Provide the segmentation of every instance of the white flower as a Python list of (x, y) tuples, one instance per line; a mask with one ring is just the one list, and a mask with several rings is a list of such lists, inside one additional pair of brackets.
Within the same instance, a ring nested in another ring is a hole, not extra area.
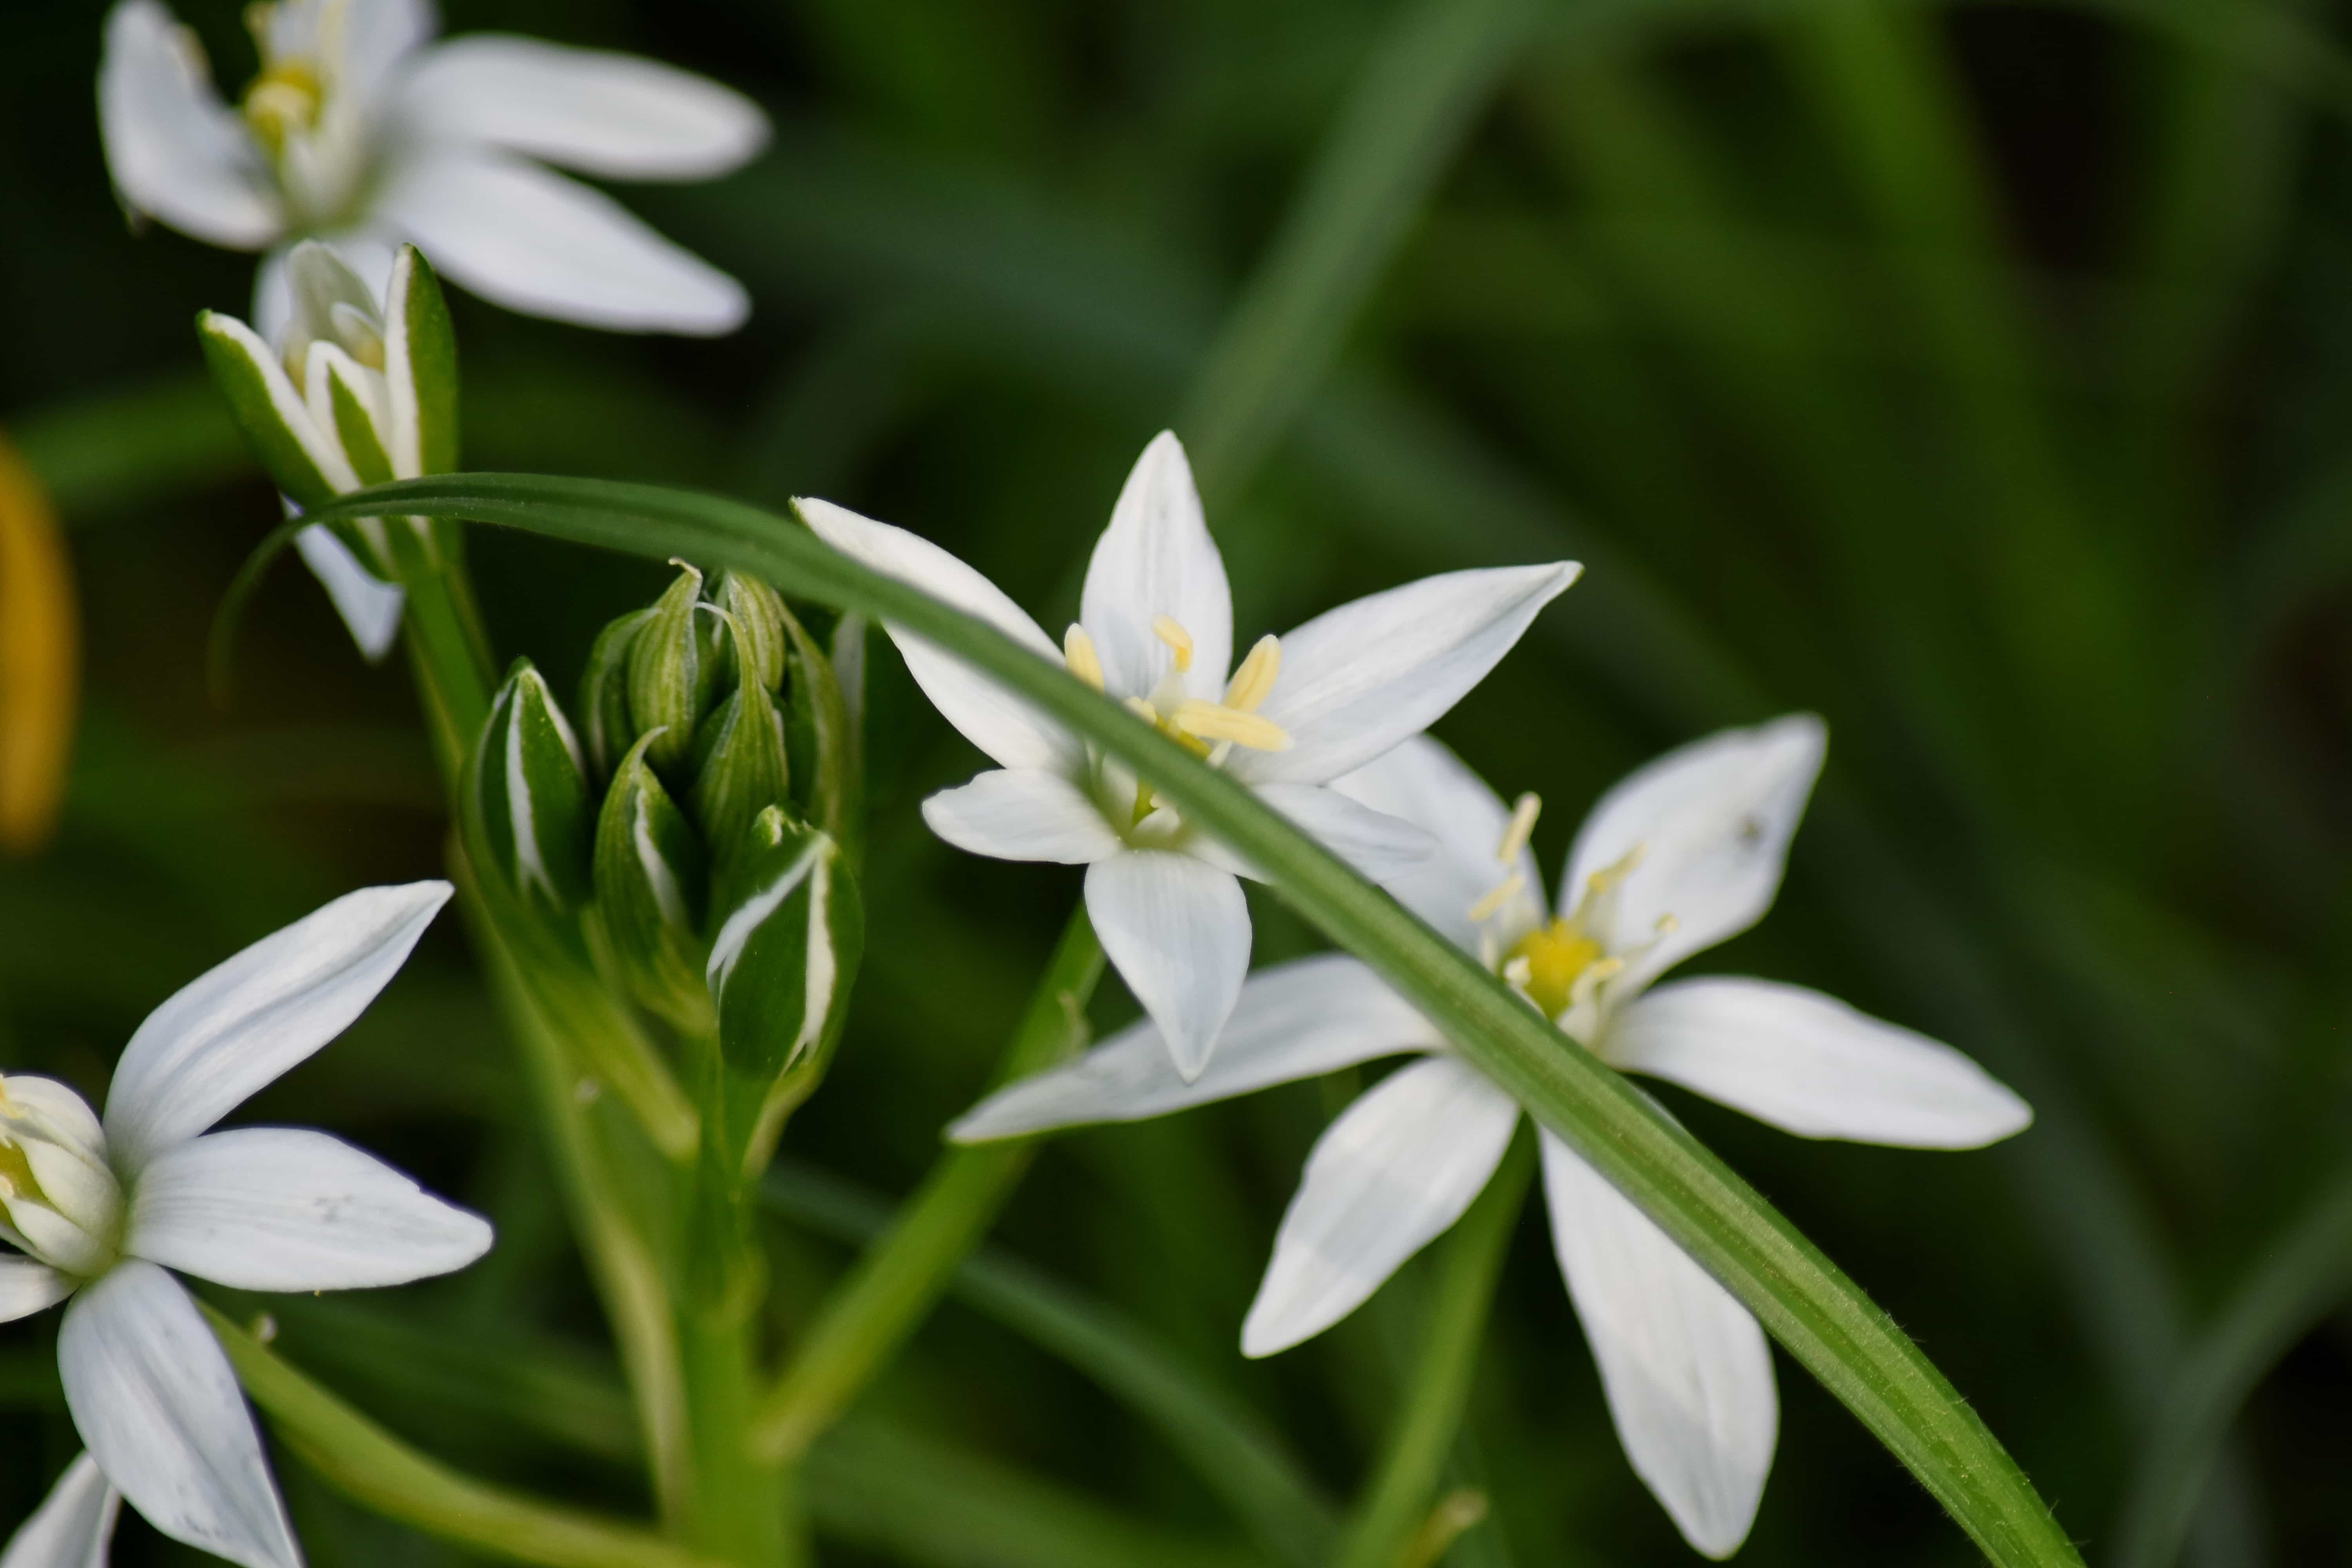
[(172, 1268), (241, 1290), (306, 1291), (393, 1285), (458, 1269), (481, 1256), (492, 1242), (488, 1224), (426, 1194), (394, 1169), (322, 1132), (273, 1127), (208, 1131), (221, 1118), (342, 1032), (394, 974), (452, 889), (437, 881), (353, 892), (238, 953), (173, 995), (142, 1023), (119, 1061), (103, 1121), (68, 1086), (38, 1076), (0, 1078), (0, 1237), (23, 1255), (0, 1254), (0, 1322), (69, 1300), (58, 1343), (68, 1407), (89, 1450), (10, 1543), (0, 1568), (84, 1568), (100, 1562), (121, 1494), (164, 1534), (250, 1568), (299, 1568), (299, 1553), (230, 1363)]
[(741, 285), (653, 231), (602, 193), (550, 171), (540, 160), (605, 178), (692, 181), (724, 174), (756, 153), (768, 136), (765, 116), (744, 98), (709, 80), (642, 58), (487, 33), (431, 44), (438, 22), (430, 0), (284, 0), (248, 10), (263, 67), (234, 110), (219, 99), (197, 40), (158, 0), (121, 0), (109, 17), (98, 90), (110, 174), (123, 203), (194, 237), (231, 248), (270, 251), (257, 283), (256, 321), (269, 337), (290, 305), (281, 247), (306, 236), (331, 239), (375, 289), (381, 289), (401, 240), (416, 242), (442, 270), (486, 299), (517, 310), (611, 330), (710, 334), (733, 331), (749, 311)]
[[(1749, 979), (1703, 977), (1646, 989), (1671, 965), (1748, 927), (1768, 909), (1824, 751), (1821, 722), (1799, 716), (1699, 741), (1640, 770), (1602, 798), (1577, 836), (1556, 916), (1544, 910), (1528, 844), (1536, 799), (1509, 807), (1436, 742), (1414, 741), (1334, 786), (1375, 807), (1421, 823), (1441, 840), (1440, 853), (1390, 884), (1400, 900), (1453, 941), (1477, 953), (1570, 1036), (1616, 1068), (1666, 1079), (1797, 1134), (1924, 1148), (1970, 1148), (2015, 1134), (2032, 1120), (2025, 1103), (1955, 1050), (1801, 987)], [(1247, 984), (1211, 1070), (1189, 1086), (1169, 1072), (1151, 1026), (1139, 1025), (1069, 1065), (993, 1095), (950, 1129), (970, 1142), (1081, 1123), (1148, 1118), (1402, 1051), (1428, 1053), (1361, 1095), (1318, 1140), (1242, 1334), (1244, 1353), (1265, 1356), (1336, 1323), (1465, 1210), (1499, 1164), (1520, 1115), (1511, 1098), (1450, 1049), (1434, 1027), (1353, 957), (1325, 955), (1267, 968)], [(1599, 1366), (1612, 1415), (1632, 1463), (1697, 1551), (1727, 1557), (1748, 1535), (1777, 1437), (1777, 1401), (1769, 1349), (1759, 1327), (1723, 1288), (1564, 1142), (1542, 1131), (1541, 1161), (1557, 1258)]]
[[(1428, 854), (1427, 834), (1325, 786), (1427, 727), (1479, 681), (1580, 569), (1572, 563), (1452, 573), (1368, 597), (1323, 615), (1282, 638), (1262, 637), (1227, 681), (1233, 639), (1228, 584), (1180, 443), (1165, 432), (1150, 444), (1129, 477), (1087, 570), (1080, 616), (1058, 650), (1032, 619), (971, 567), (925, 540), (818, 500), (796, 502), (813, 530), (835, 548), (980, 617), (1111, 696), (1253, 788), (1259, 797), (1376, 877)], [(1085, 901), (1108, 956), (1159, 1026), (1181, 1077), (1198, 1077), (1238, 994), (1247, 968), (1252, 929), (1236, 874), (1255, 873), (1157, 800), (1152, 786), (940, 648), (890, 626), (916, 681), (952, 725), (1001, 766), (924, 803), (926, 822), (949, 843), (983, 857), (1087, 865)]]

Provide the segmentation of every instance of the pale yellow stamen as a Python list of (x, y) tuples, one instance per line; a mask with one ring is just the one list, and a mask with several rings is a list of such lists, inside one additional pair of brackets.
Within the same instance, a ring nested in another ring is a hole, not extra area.
[(1152, 629), (1156, 637), (1170, 647), (1173, 653), (1175, 668), (1180, 673), (1189, 671), (1193, 658), (1194, 646), (1192, 637), (1182, 626), (1171, 617), (1163, 614), (1154, 616)]
[(1531, 791), (1518, 797), (1505, 832), (1496, 852), (1496, 861), (1507, 866), (1513, 864), (1527, 847), (1541, 809), (1541, 799)]
[(1622, 881), (1640, 866), (1645, 853), (1645, 843), (1637, 843), (1617, 861), (1591, 874), (1587, 879), (1587, 897), (1597, 898), (1604, 894)]
[(1475, 925), (1491, 918), (1525, 888), (1527, 880), (1522, 873), (1515, 871), (1476, 901), (1468, 912), (1468, 917)]
[(1177, 730), (1207, 741), (1226, 741), (1255, 750), (1269, 752), (1288, 751), (1293, 742), (1283, 728), (1255, 714), (1198, 700), (1187, 700), (1179, 705), (1170, 719)]
[(1105, 690), (1105, 679), (1096, 645), (1081, 625), (1073, 622), (1066, 631), (1063, 647), (1066, 667), (1074, 675), (1098, 692)]
[(1147, 699), (1131, 696), (1124, 699), (1124, 705), (1145, 721), (1157, 727), (1160, 721), (1159, 712)]
[(1502, 967), (1502, 976), (1507, 984), (1516, 989), (1525, 991), (1532, 982), (1532, 963), (1526, 955), (1511, 957)]
[(1244, 712), (1255, 712), (1271, 693), (1280, 670), (1281, 652), (1278, 638), (1270, 634), (1260, 638), (1231, 679), (1225, 697), (1225, 706)]

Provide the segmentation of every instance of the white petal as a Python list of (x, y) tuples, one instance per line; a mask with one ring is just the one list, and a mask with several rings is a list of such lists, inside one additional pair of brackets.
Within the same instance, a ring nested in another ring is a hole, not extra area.
[(68, 1309), (58, 1340), (59, 1364), (68, 1404), (81, 1437), (107, 1476), (148, 1521), (173, 1538), (250, 1568), (299, 1568), (299, 1554), (233, 1370), (186, 1291), (159, 1267), (129, 1259), (83, 1290)]
[(1487, 1184), (1507, 1147), (1518, 1115), (1517, 1104), (1468, 1065), (1451, 1056), (1436, 1056), (1401, 1068), (1355, 1101), (1326, 1130), (1310, 1154), (1300, 1186), (1281, 1223), (1269, 1268), (1244, 1325), (1242, 1352), (1253, 1357), (1276, 1353), (1322, 1331), (1354, 1310), (1416, 1251), (1452, 1225)]
[(105, 152), (114, 185), (126, 204), (199, 239), (241, 250), (269, 246), (283, 230), (283, 216), (267, 171), (236, 114), (219, 100), (194, 40), (156, 0), (122, 0), (109, 16), (98, 93)]
[(309, 1291), (389, 1286), (452, 1272), (479, 1258), (493, 1242), (488, 1223), (431, 1195), (393, 1167), (326, 1134), (307, 1130), (262, 1128), (216, 1132), (174, 1146), (152, 1160), (138, 1180), (123, 1246), (126, 1253), (236, 1289), (271, 1291)]
[(1294, 742), (1287, 752), (1237, 752), (1232, 770), (1250, 781), (1326, 783), (1372, 760), (1444, 714), (1510, 650), (1541, 608), (1573, 583), (1581, 569), (1571, 563), (1539, 566), (1472, 570), (1430, 577), (1339, 606), (1283, 637), (1280, 676), (1260, 712), (1287, 731)]
[(367, 661), (381, 662), (396, 640), (404, 606), (404, 589), (377, 578), (332, 531), (320, 524), (300, 530), (294, 538), (297, 550), (325, 592)]
[(2014, 1093), (1951, 1047), (1861, 1013), (1832, 997), (1801, 987), (1742, 978), (1704, 978), (1666, 984), (1635, 1001), (1617, 1018), (1605, 1038), (1603, 1054), (1619, 1068), (1666, 1079), (1798, 1135), (1921, 1148), (1972, 1149), (2011, 1136), (2031, 1124), (2032, 1110)]
[[(902, 529), (874, 521), (827, 501), (798, 498), (793, 506), (824, 542), (878, 573), (898, 579), (968, 614), (978, 616), (1057, 666), (1063, 662), (1060, 650), (1023, 610), (980, 573), (937, 545)], [(917, 683), (946, 719), (971, 742), (1006, 769), (1060, 769), (1066, 771), (1080, 753), (1067, 733), (992, 682), (929, 642), (886, 625)]]
[(1086, 905), (1108, 959), (1161, 1032), (1179, 1073), (1189, 1081), (1200, 1078), (1239, 994), (1250, 955), (1251, 926), (1243, 890), (1231, 873), (1179, 852), (1127, 850), (1089, 866), (1085, 885)]
[(1177, 622), (1193, 641), (1192, 661), (1183, 683), (1188, 693), (1211, 701), (1222, 699), (1232, 652), (1231, 597), (1223, 560), (1206, 528), (1201, 502), (1183, 449), (1173, 433), (1163, 432), (1150, 442), (1126, 479), (1108, 525), (1095, 547), (1085, 581), (1080, 618), (1100, 654), (1108, 689), (1115, 696), (1145, 696), (1173, 666), (1173, 651), (1153, 630), (1155, 617), (1164, 616)]
[(1333, 783), (1332, 790), (1391, 816), (1414, 824), (1436, 838), (1437, 849), (1424, 859), (1381, 879), (1382, 885), (1410, 910), (1458, 946), (1475, 952), (1481, 934), (1468, 918), (1470, 910), (1515, 871), (1521, 877), (1522, 890), (1511, 898), (1491, 923), (1499, 939), (1507, 944), (1544, 918), (1539, 876), (1532, 852), (1524, 849), (1510, 865), (1496, 858), (1511, 817), (1509, 806), (1447, 747), (1425, 736), (1417, 736)]
[(1591, 874), (1618, 863), (1639, 845), (1642, 859), (1617, 890), (1612, 931), (1594, 933), (1612, 951), (1651, 941), (1661, 920), (1671, 916), (1673, 929), (1633, 962), (1614, 986), (1628, 993), (1682, 959), (1747, 929), (1769, 909), (1782, 878), (1787, 850), (1823, 759), (1827, 734), (1820, 719), (1801, 713), (1750, 729), (1725, 731), (1675, 751), (1633, 773), (1601, 798), (1580, 828), (1562, 883), (1560, 908), (1574, 908)]
[(0, 1257), (0, 1323), (10, 1322), (32, 1315), (67, 1298), (76, 1287), (69, 1278), (30, 1258)]
[(323, 1047), (351, 1024), (392, 978), (453, 889), (436, 880), (354, 891), (246, 949), (185, 986), (150, 1015), (126, 1047), (112, 1083), (104, 1123), (117, 1168), (131, 1173), (172, 1144), (194, 1137), (266, 1085)]
[(1747, 1538), (1778, 1439), (1777, 1394), (1769, 1346), (1759, 1324), (1733, 1298), (1614, 1187), (1548, 1131), (1541, 1137), (1544, 1180), (1557, 1257), (1599, 1367), (1611, 1413), (1630, 1462), (1694, 1548), (1710, 1557), (1726, 1558)]
[(1123, 846), (1095, 802), (1076, 784), (1058, 773), (1033, 769), (985, 771), (966, 784), (935, 794), (922, 803), (924, 821), (946, 842), (972, 854), (1010, 860), (1085, 865), (1119, 852)]
[(1159, 1116), (1402, 1051), (1437, 1049), (1443, 1042), (1433, 1026), (1361, 962), (1344, 954), (1323, 954), (1264, 968), (1248, 978), (1204, 1072), (1189, 1083), (1178, 1073), (1158, 1028), (1147, 1018), (1070, 1063), (1011, 1085), (986, 1099), (947, 1130), (956, 1142), (977, 1142), (1085, 1123), (1129, 1121)]
[(377, 213), (415, 242), (440, 272), (490, 301), (521, 312), (614, 331), (717, 335), (735, 331), (749, 314), (749, 297), (736, 280), (654, 231), (604, 194), (520, 157), (481, 147), (443, 144), (420, 152), (391, 175)]
[(400, 91), (402, 118), (423, 135), (489, 143), (598, 176), (644, 180), (698, 180), (722, 174), (746, 162), (767, 142), (767, 118), (747, 98), (706, 78), (635, 56), (572, 47), (512, 35), (473, 34), (441, 44), (420, 60)]
[(1419, 826), (1373, 808), (1320, 784), (1276, 784), (1255, 786), (1253, 793), (1373, 881), (1385, 883), (1430, 859), (1438, 848), (1434, 837)]
[(85, 1452), (70, 1464), (35, 1513), (19, 1528), (0, 1552), (0, 1568), (104, 1568), (121, 1500), (92, 1457)]

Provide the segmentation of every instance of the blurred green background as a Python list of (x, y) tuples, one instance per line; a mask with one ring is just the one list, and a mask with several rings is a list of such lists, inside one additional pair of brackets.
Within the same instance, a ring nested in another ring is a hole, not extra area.
[[(1589, 574), (1440, 732), (1503, 791), (1539, 790), (1549, 867), (1598, 790), (1669, 744), (1798, 707), (1829, 717), (1832, 756), (1774, 917), (1701, 965), (1811, 983), (1968, 1049), (2035, 1102), (2036, 1128), (1997, 1151), (1954, 1156), (1797, 1142), (1666, 1088), (1660, 1094), (1886, 1305), (1979, 1407), (2098, 1563), (2215, 1434), (2231, 1431), (2185, 1554), (2203, 1565), (2352, 1562), (2352, 69), (2294, 0), (1932, 7), (1878, 0), (446, 0), (446, 21), (658, 55), (752, 92), (778, 120), (772, 150), (724, 183), (621, 191), (629, 205), (751, 287), (751, 326), (717, 342), (616, 338), (513, 317), (459, 297), (468, 466), (667, 480), (772, 503), (818, 492), (940, 540), (1057, 626), (1128, 463), (1171, 423), (1192, 449), (1249, 637), (1411, 574), (1573, 555)], [(339, 890), (436, 873), (444, 819), (403, 668), (367, 667), (290, 560), (257, 602), (227, 709), (205, 693), (202, 646), (221, 591), (278, 512), (199, 369), (192, 313), (247, 308), (253, 261), (124, 223), (107, 189), (90, 100), (101, 9), (87, 0), (11, 0), (0, 74), (0, 416), (64, 512), (85, 616), (86, 700), (64, 826), (46, 852), (0, 864), (0, 1061), (97, 1088), (143, 1011), (207, 964)], [(366, 1300), (276, 1302), (287, 1352), (436, 1454), (615, 1509), (638, 1495), (594, 1308), (562, 1227), (512, 1064), (452, 920), (364, 1023), (256, 1110), (339, 1130), (499, 1219), (500, 1248), (467, 1276)], [(1108, 1330), (1258, 1412), (1339, 1500), (1375, 1453), (1420, 1304), (1414, 1269), (1333, 1334), (1264, 1365), (1239, 1359), (1236, 1331), (1305, 1151), (1345, 1086), (1308, 1086), (1051, 1146), (995, 1238)], [(950, 1301), (819, 1458), (811, 1487), (828, 1563), (1013, 1565), (1262, 1562), (1202, 1478), (1128, 1401), (969, 1300)], [(915, 803), (979, 765), (876, 644), (871, 956), (840, 1067), (792, 1131), (787, 1158), (894, 1199), (979, 1087), (1077, 889), (1075, 872), (957, 857), (920, 828)], [(1458, 1469), (1495, 1507), (1446, 1561), (1474, 1566), (1694, 1562), (1626, 1467), (1534, 1212), (1517, 1237)], [(1744, 1563), (1963, 1563), (1966, 1540), (1846, 1414), (1784, 1359), (1781, 1450)], [(494, 637), (570, 688), (592, 632), (662, 574), (516, 538), (480, 537), (476, 554)], [(54, 1384), (54, 1316), (0, 1331), (0, 1521), (22, 1518), (75, 1446)], [(278, 1456), (316, 1561), (424, 1566), (453, 1554), (341, 1503)], [(778, 1314), (805, 1312), (850, 1253), (806, 1215), (777, 1226)], [(233, 5), (184, 4), (232, 93), (253, 68)], [(1295, 918), (1260, 903), (1261, 962), (1312, 944)], [(187, 1556), (126, 1519), (122, 1562)]]

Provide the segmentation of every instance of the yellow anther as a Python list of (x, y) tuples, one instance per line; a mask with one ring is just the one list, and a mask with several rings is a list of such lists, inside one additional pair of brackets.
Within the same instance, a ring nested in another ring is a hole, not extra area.
[(1481, 923), (1494, 916), (1511, 900), (1525, 889), (1526, 879), (1523, 873), (1515, 871), (1473, 904), (1467, 916), (1474, 924)]
[(1532, 962), (1524, 955), (1510, 958), (1503, 966), (1501, 973), (1507, 984), (1524, 992), (1532, 980)]
[(1225, 697), (1225, 706), (1244, 712), (1255, 712), (1271, 693), (1281, 667), (1281, 651), (1278, 637), (1270, 634), (1261, 637), (1232, 677)]
[(1538, 795), (1531, 792), (1521, 795), (1515, 805), (1504, 835), (1496, 852), (1496, 861), (1507, 866), (1513, 864), (1527, 847), (1541, 809), (1541, 801)]
[(1179, 705), (1171, 718), (1175, 729), (1207, 741), (1228, 741), (1249, 749), (1269, 752), (1288, 751), (1293, 742), (1281, 727), (1255, 714), (1199, 700), (1187, 700)]
[(1096, 645), (1081, 625), (1073, 622), (1066, 629), (1063, 642), (1066, 665), (1074, 675), (1098, 692), (1105, 690), (1105, 679)]
[(1151, 626), (1155, 636), (1171, 649), (1176, 670), (1180, 672), (1190, 671), (1195, 647), (1192, 637), (1182, 626), (1171, 617), (1163, 614), (1155, 616)]
[(247, 89), (242, 105), (245, 117), (273, 153), (281, 153), (289, 132), (307, 131), (316, 122), (325, 92), (319, 73), (310, 62), (298, 57), (273, 60)]
[(1654, 931), (1656, 936), (1662, 938), (1677, 931), (1679, 927), (1679, 921), (1671, 911), (1660, 915), (1654, 923)]
[(1158, 711), (1148, 700), (1140, 697), (1129, 696), (1124, 700), (1124, 705), (1133, 713), (1156, 728), (1160, 726), (1160, 716)]

